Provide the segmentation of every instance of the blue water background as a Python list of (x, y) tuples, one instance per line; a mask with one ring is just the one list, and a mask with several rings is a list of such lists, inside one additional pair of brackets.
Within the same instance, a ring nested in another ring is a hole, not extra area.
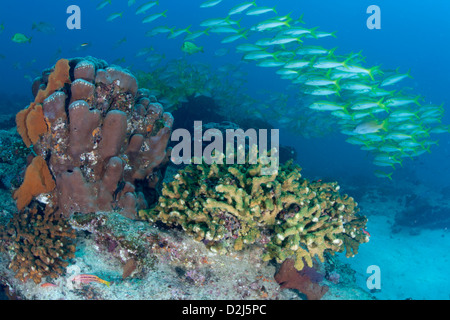
[[(135, 9), (145, 1), (138, 1), (129, 8), (126, 1), (114, 1), (101, 10), (95, 10), (100, 1), (33, 1), (7, 2), (0, 15), (0, 22), (6, 27), (0, 35), (1, 52), (6, 58), (0, 60), (0, 91), (9, 94), (27, 95), (31, 100), (30, 83), (24, 76), (34, 78), (45, 68), (51, 66), (58, 58), (91, 55), (102, 58), (110, 62), (122, 57), (136, 69), (150, 70), (144, 58), (135, 57), (136, 52), (145, 47), (153, 46), (158, 53), (165, 53), (167, 60), (183, 56), (180, 49), (183, 37), (168, 40), (164, 34), (151, 38), (144, 36), (145, 32), (158, 25), (185, 27), (192, 25), (191, 30), (200, 30), (199, 23), (209, 18), (225, 17), (229, 9), (240, 2), (227, 0), (212, 8), (199, 8), (200, 1), (161, 0), (159, 5), (149, 10), (148, 14), (168, 9), (167, 18), (161, 18), (149, 24), (140, 23), (144, 15), (135, 15)], [(335, 1), (331, 0), (313, 1), (277, 1), (261, 0), (256, 3), (261, 6), (276, 6), (279, 15), (291, 14), (295, 18), (303, 14), (307, 27), (318, 27), (325, 31), (337, 31), (337, 39), (325, 38), (313, 43), (329, 48), (338, 47), (336, 54), (344, 54), (363, 50), (367, 66), (381, 65), (383, 70), (399, 69), (403, 73), (410, 69), (414, 79), (407, 79), (402, 85), (414, 88), (416, 93), (424, 96), (427, 102), (436, 104), (449, 103), (450, 45), (450, 25), (448, 18), (450, 3), (444, 0), (422, 1)], [(325, 176), (338, 179), (349, 175), (372, 180), (373, 166), (365, 153), (356, 146), (345, 143), (343, 135), (339, 134), (323, 139), (302, 139), (282, 130), (282, 143), (294, 145), (299, 153), (299, 163), (313, 176)], [(426, 154), (413, 161), (404, 160), (404, 167), (412, 168), (424, 183), (440, 187), (448, 184), (450, 174), (441, 174), (450, 170), (447, 160), (450, 154), (448, 135), (439, 135), (440, 145), (430, 154)], [(222, 37), (213, 34), (199, 39), (195, 43), (205, 47), (205, 54), (193, 55), (190, 59), (218, 66), (227, 63), (238, 63), (242, 56), (233, 52), (234, 43), (224, 45), (220, 43)], [(250, 95), (264, 87), (282, 93), (287, 83), (275, 76), (273, 71), (250, 65), (245, 68), (249, 72), (246, 90)], [(367, 7), (373, 4), (379, 5), (382, 13), (382, 30), (370, 30), (366, 27)], [(81, 30), (67, 30), (67, 7), (74, 4), (81, 8)], [(50, 35), (31, 30), (32, 22), (50, 22), (56, 29), (56, 33)], [(16, 31), (33, 37), (30, 44), (17, 44), (10, 40)], [(244, 19), (242, 24), (249, 26), (267, 17), (251, 17), (240, 14), (234, 17)], [(229, 55), (219, 58), (214, 55), (215, 50), (223, 47), (231, 48)], [(110, 22), (105, 19), (113, 12), (124, 12), (123, 17)], [(125, 44), (113, 49), (115, 43), (124, 37), (128, 38)], [(75, 51), (83, 42), (93, 44), (83, 50)], [(448, 123), (450, 117), (447, 112), (444, 120)], [(401, 167), (395, 174), (401, 177)]]
[[(123, 57), (135, 69), (150, 70), (144, 58), (134, 57), (141, 48), (153, 46), (158, 53), (164, 53), (167, 60), (182, 57), (181, 47), (183, 36), (172, 40), (163, 35), (151, 38), (143, 36), (146, 32), (158, 25), (182, 27), (192, 25), (191, 30), (200, 30), (199, 22), (210, 18), (225, 17), (229, 9), (242, 1), (225, 0), (214, 8), (204, 9), (198, 8), (202, 0), (160, 0), (159, 6), (153, 8), (147, 13), (161, 12), (168, 9), (167, 18), (161, 18), (150, 24), (140, 23), (144, 15), (135, 16), (136, 7), (146, 1), (139, 1), (130, 8), (125, 0), (112, 0), (112, 4), (101, 10), (95, 10), (100, 1), (27, 1), (3, 3), (0, 18), (6, 29), (0, 34), (0, 54), (6, 57), (0, 60), (0, 96), (18, 95), (18, 99), (32, 100), (31, 82), (23, 76), (37, 77), (43, 69), (51, 66), (60, 58), (90, 55), (110, 61)], [(318, 27), (324, 31), (337, 31), (337, 38), (328, 38), (312, 43), (329, 48), (337, 47), (337, 54), (363, 51), (366, 61), (365, 67), (380, 65), (383, 70), (411, 71), (412, 79), (403, 80), (402, 86), (413, 88), (415, 93), (423, 96), (428, 103), (439, 104), (444, 103), (447, 111), (443, 122), (449, 125), (450, 121), (450, 1), (444, 0), (421, 1), (391, 0), (347, 0), (343, 1), (329, 0), (306, 1), (294, 0), (256, 0), (258, 6), (276, 6), (279, 15), (291, 14), (295, 18), (303, 14), (307, 28)], [(360, 186), (388, 182), (375, 177), (372, 172), (377, 168), (371, 164), (371, 156), (357, 147), (345, 142), (346, 136), (338, 133), (322, 138), (305, 139), (281, 129), (281, 143), (295, 147), (298, 153), (298, 161), (307, 177), (349, 181)], [(436, 190), (450, 185), (450, 134), (440, 134), (435, 137), (440, 139), (439, 146), (433, 146), (431, 154), (426, 153), (413, 160), (406, 159), (394, 174), (394, 180), (390, 187), (395, 190), (396, 182), (409, 179), (413, 176), (417, 183)], [(225, 47), (233, 49), (237, 43), (224, 45), (219, 42), (223, 36), (213, 35), (197, 39), (196, 44), (205, 47), (205, 52), (189, 57), (190, 61), (200, 61), (216, 67), (226, 63), (238, 63), (242, 55), (233, 52), (223, 57), (217, 57), (213, 54), (217, 49)], [(247, 86), (242, 89), (251, 95), (262, 88), (280, 92), (285, 90), (287, 82), (279, 79), (272, 69), (264, 69), (250, 64), (244, 67), (249, 72)], [(72, 4), (80, 6), (82, 14), (82, 30), (68, 30), (66, 26), (67, 7)], [(382, 15), (381, 30), (370, 30), (366, 27), (367, 7), (372, 4), (379, 5)], [(31, 30), (32, 22), (49, 22), (57, 28), (55, 34), (49, 35)], [(30, 44), (17, 44), (10, 40), (17, 31), (33, 37)], [(248, 26), (266, 18), (240, 15), (244, 19), (242, 24)], [(124, 11), (123, 17), (110, 22), (105, 21), (111, 13)], [(118, 48), (113, 50), (115, 43), (125, 36), (128, 41)], [(80, 51), (73, 50), (87, 41), (93, 45)]]

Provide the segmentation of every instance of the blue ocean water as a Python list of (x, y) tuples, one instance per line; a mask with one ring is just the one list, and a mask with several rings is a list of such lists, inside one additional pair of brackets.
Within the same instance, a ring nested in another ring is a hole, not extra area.
[[(245, 1), (225, 0), (210, 8), (200, 8), (201, 1), (161, 0), (145, 14), (135, 15), (136, 8), (148, 1), (140, 1), (113, 0), (100, 9), (96, 9), (102, 1), (85, 0), (81, 1), (29, 1), (10, 2), (0, 11), (0, 71), (0, 114), (17, 112), (4, 102), (16, 99), (24, 103), (23, 107), (32, 99), (31, 82), (42, 70), (51, 66), (59, 59), (91, 55), (136, 70), (149, 71), (157, 67), (144, 59), (149, 55), (135, 56), (142, 48), (154, 47), (152, 54), (164, 54), (164, 61), (185, 58), (192, 63), (199, 62), (215, 68), (228, 64), (242, 64), (242, 54), (235, 51), (237, 44), (249, 42), (242, 39), (233, 43), (221, 44), (224, 35), (212, 33), (200, 37), (193, 42), (204, 51), (187, 56), (182, 50), (184, 35), (168, 40), (165, 33), (149, 37), (144, 34), (158, 25), (201, 31), (200, 23), (208, 19), (226, 17), (230, 8)], [(296, 19), (303, 14), (304, 26), (330, 32), (336, 31), (336, 38), (311, 39), (311, 43), (328, 49), (335, 48), (337, 56), (362, 51), (365, 67), (380, 66), (382, 70), (398, 70), (404, 74), (409, 70), (413, 78), (404, 79), (400, 88), (409, 88), (414, 94), (424, 96), (424, 104), (443, 105), (446, 111), (441, 120), (443, 124), (450, 124), (449, 106), (450, 70), (450, 25), (448, 18), (450, 4), (447, 0), (419, 1), (358, 0), (336, 1), (256, 0), (257, 6), (275, 7), (278, 17), (289, 14)], [(378, 187), (399, 195), (399, 185), (408, 184), (408, 192), (418, 197), (432, 197), (431, 193), (450, 188), (450, 139), (448, 132), (434, 136), (432, 140), (439, 140), (438, 144), (431, 147), (431, 151), (414, 158), (405, 158), (400, 165), (396, 165), (392, 181), (375, 177), (373, 171), (379, 169), (371, 162), (373, 155), (344, 140), (348, 138), (337, 129), (324, 136), (305, 138), (298, 132), (292, 132), (275, 121), (272, 126), (280, 130), (280, 142), (297, 150), (297, 161), (304, 169), (305, 176), (316, 179), (323, 178), (340, 181), (349, 188), (366, 190)], [(280, 79), (273, 68), (261, 68), (252, 63), (243, 63), (242, 68), (246, 73), (246, 83), (241, 89), (250, 96), (258, 96), (262, 90), (279, 93), (296, 91), (287, 80)], [(366, 22), (370, 15), (366, 11), (370, 5), (377, 5), (381, 10), (381, 29), (368, 30)], [(69, 30), (66, 23), (70, 15), (66, 10), (72, 4), (81, 9), (81, 29)], [(241, 28), (248, 28), (270, 16), (248, 16), (242, 13), (232, 17), (240, 20)], [(142, 23), (143, 17), (166, 10), (168, 17), (161, 17), (150, 23)], [(28, 43), (18, 43), (10, 40), (17, 32), (32, 38)], [(55, 29), (42, 32), (32, 28), (33, 23), (43, 22)], [(296, 115), (296, 106), (290, 97), (287, 117)], [(107, 21), (113, 13), (122, 13), (121, 17)], [(216, 54), (218, 49), (228, 49), (225, 55)], [(450, 281), (445, 278), (447, 288), (450, 293)], [(432, 199), (433, 205), (438, 206), (436, 199)], [(337, 125), (331, 122), (323, 126)], [(448, 191), (443, 197), (448, 200)], [(421, 241), (419, 235), (414, 241)]]

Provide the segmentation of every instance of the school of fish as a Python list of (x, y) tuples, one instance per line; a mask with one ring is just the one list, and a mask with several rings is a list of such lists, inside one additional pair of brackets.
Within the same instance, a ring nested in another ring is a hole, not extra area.
[[(180, 49), (187, 56), (207, 53), (206, 49), (195, 42), (201, 37), (218, 37), (225, 47), (213, 53), (219, 57), (230, 53), (229, 44), (234, 45), (235, 52), (241, 56), (241, 63), (252, 63), (260, 68), (273, 68), (273, 76), (286, 80), (287, 86), (294, 94), (275, 110), (269, 108), (267, 104), (257, 103), (250, 98), (242, 101), (241, 112), (269, 119), (292, 131), (301, 132), (309, 123), (305, 118), (318, 113), (316, 124), (320, 124), (319, 131), (327, 130), (331, 124), (347, 137), (347, 142), (358, 146), (372, 155), (373, 164), (382, 168), (374, 172), (376, 176), (390, 178), (394, 169), (407, 158), (414, 158), (430, 150), (432, 146), (438, 144), (436, 134), (449, 132), (449, 126), (441, 123), (444, 113), (443, 105), (430, 104), (410, 89), (399, 86), (411, 78), (410, 72), (395, 70), (382, 70), (380, 66), (367, 67), (362, 53), (336, 54), (337, 48), (330, 49), (319, 45), (322, 38), (336, 37), (336, 32), (325, 32), (316, 27), (306, 28), (302, 16), (294, 18), (291, 14), (279, 15), (275, 7), (259, 6), (255, 0), (238, 3), (227, 0), (206, 0), (200, 4), (200, 9), (223, 8), (224, 16), (197, 21), (186, 27), (165, 26), (158, 23), (171, 11), (167, 9), (160, 9), (160, 1), (151, 1), (138, 4), (136, 0), (128, 0), (128, 7), (136, 5), (135, 17), (150, 29), (144, 34), (148, 37), (165, 36), (169, 39), (182, 39)], [(213, 77), (202, 67), (191, 71), (202, 75), (202, 81), (196, 89), (186, 89), (193, 81), (176, 84), (181, 94), (161, 97), (172, 105), (185, 101), (189, 93), (217, 96), (204, 80)], [(147, 62), (155, 68), (164, 59), (164, 55), (155, 52), (152, 47), (140, 49), (136, 56), (144, 56)], [(173, 62), (154, 74), (165, 77), (165, 82), (175, 82), (181, 64)], [(31, 43), (31, 37), (17, 33), (12, 40), (18, 43)], [(122, 17), (125, 12), (113, 12), (105, 20), (112, 22)], [(40, 23), (32, 26), (45, 32), (53, 31), (50, 26)], [(97, 4), (97, 10), (102, 10), (111, 4), (111, 0), (103, 0)], [(116, 47), (126, 42), (125, 38), (117, 42)], [(221, 80), (216, 80), (214, 85), (221, 86)], [(125, 63), (125, 57), (116, 62)]]

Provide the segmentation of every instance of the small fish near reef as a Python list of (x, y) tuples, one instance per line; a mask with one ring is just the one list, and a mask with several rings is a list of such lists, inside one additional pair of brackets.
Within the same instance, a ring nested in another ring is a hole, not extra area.
[(370, 237), (371, 235), (368, 231), (363, 228), (361, 228), (362, 232), (367, 236)]
[(25, 35), (21, 33), (15, 33), (11, 40), (14, 42), (19, 43), (31, 43), (31, 41), (32, 37), (28, 37)]
[(187, 41), (183, 43), (182, 47), (182, 51), (189, 54), (193, 54), (199, 52), (204, 52), (203, 49), (203, 47), (200, 47), (191, 42), (187, 42)]
[(86, 43), (83, 43), (75, 47), (73, 50), (78, 52), (79, 51), (85, 50), (92, 46), (93, 45), (89, 42), (84, 42)]
[(76, 275), (76, 276), (72, 278), (72, 282), (79, 283), (88, 284), (92, 282), (95, 282), (104, 284), (108, 286), (109, 287), (110, 286), (110, 282), (104, 280), (94, 275), (84, 274), (79, 274), (81, 275)]

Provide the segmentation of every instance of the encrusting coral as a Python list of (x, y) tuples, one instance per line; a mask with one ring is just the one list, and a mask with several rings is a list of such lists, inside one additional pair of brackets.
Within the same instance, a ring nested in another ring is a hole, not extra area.
[[(69, 72), (70, 68), (68, 59), (61, 59), (56, 63), (52, 72), (46, 77), (49, 77), (45, 86), (42, 82), (42, 87), (35, 95), (35, 101), (31, 103), (29, 107), (19, 112), (16, 116), (17, 131), (21, 136), (28, 148), (29, 147), (38, 141), (40, 136), (47, 132), (49, 128), (45, 119), (42, 104), (44, 100), (57, 90), (62, 88), (66, 83), (70, 83), (70, 77)], [(39, 84), (41, 84), (41, 80), (39, 80)]]
[(10, 250), (13, 257), (9, 267), (16, 273), (16, 277), (22, 281), (33, 280), (37, 285), (45, 277), (56, 278), (63, 273), (68, 264), (67, 260), (74, 257), (75, 247), (72, 241), (75, 236), (75, 232), (70, 226), (65, 219), (58, 217), (51, 213), (46, 212), (41, 208), (35, 205), (30, 208), (29, 206), (23, 211), (14, 215), (7, 225), (0, 227), (0, 243), (3, 242), (1, 248)]
[(55, 183), (48, 168), (46, 161), (40, 156), (35, 156), (27, 168), (25, 174), (24, 180), (20, 187), (14, 192), (13, 196), (17, 201), (17, 206), (19, 210), (24, 209), (31, 201), (34, 197), (40, 194), (45, 193), (51, 192), (55, 187)]
[[(37, 156), (33, 162), (39, 162), (39, 171), (30, 169), (22, 186), (15, 193), (18, 209), (22, 210), (32, 199), (36, 199), (54, 209), (56, 213), (67, 217), (76, 212), (85, 213), (120, 209), (125, 216), (135, 219), (138, 209), (147, 207), (143, 194), (145, 188), (153, 189), (160, 178), (160, 169), (168, 160), (171, 151), (167, 147), (173, 123), (172, 115), (164, 111), (162, 105), (145, 89), (138, 89), (137, 79), (126, 70), (116, 66), (110, 66), (104, 61), (89, 57), (84, 58), (60, 59), (53, 68), (45, 70), (33, 83), (33, 93), (36, 99), (27, 108), (19, 112), (16, 117), (17, 129), (25, 143)], [(45, 178), (45, 184), (41, 178)]]
[(347, 250), (347, 256), (353, 256), (357, 251), (359, 244), (369, 240), (363, 231), (367, 219), (357, 214), (357, 205), (351, 196), (340, 196), (338, 183), (314, 182), (301, 178), (300, 169), (289, 162), (279, 168), (278, 173), (269, 176), (261, 174), (262, 162), (255, 164), (229, 165), (215, 163), (211, 164), (189, 165), (175, 176), (175, 180), (164, 185), (158, 204), (151, 209), (138, 211), (140, 216), (153, 222), (162, 222), (171, 226), (180, 226), (197, 240), (202, 241), (214, 251), (225, 253), (231, 246), (238, 251), (251, 244), (259, 244), (264, 246), (263, 260), (275, 259), (280, 262), (293, 257), (297, 270), (303, 269), (305, 261), (310, 268), (316, 256), (323, 262), (325, 252), (335, 253)]
[(38, 141), (40, 135), (46, 133), (48, 129), (45, 120), (42, 108), (42, 105), (32, 102), (28, 108), (21, 111), (16, 115), (16, 119), (17, 129), (27, 147), (29, 147)]
[(281, 265), (274, 277), (275, 281), (280, 284), (280, 289), (296, 289), (305, 294), (308, 300), (320, 300), (324, 294), (328, 293), (328, 286), (318, 284), (324, 277), (313, 268), (306, 266), (299, 272), (295, 267), (295, 262), (291, 259), (286, 259)]

